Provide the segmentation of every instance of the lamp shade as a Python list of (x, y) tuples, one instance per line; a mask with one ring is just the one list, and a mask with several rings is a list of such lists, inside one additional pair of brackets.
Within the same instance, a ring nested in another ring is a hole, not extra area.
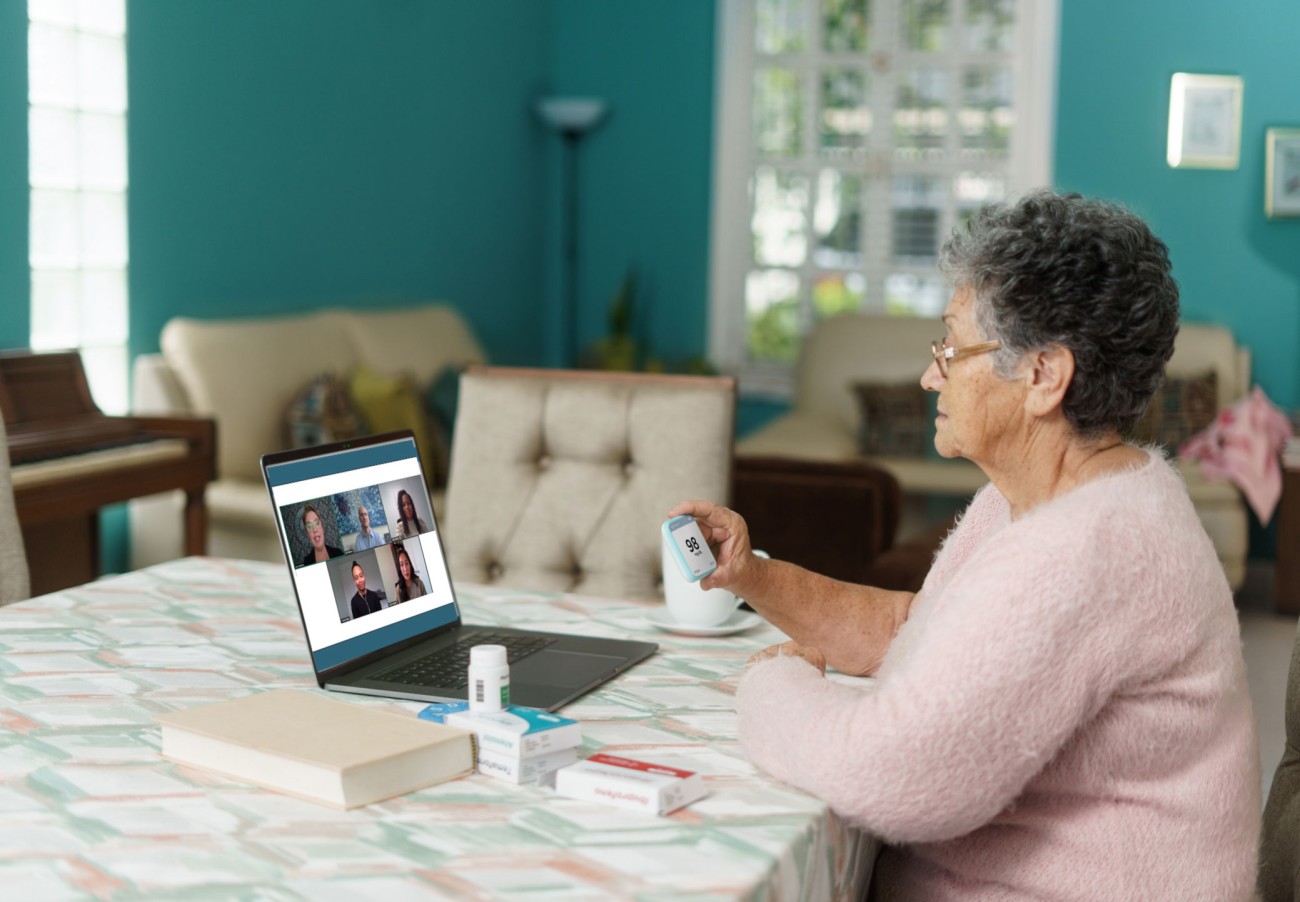
[(608, 107), (605, 101), (595, 98), (569, 97), (552, 97), (539, 100), (536, 105), (537, 114), (550, 127), (561, 132), (584, 132), (595, 126), (606, 114)]

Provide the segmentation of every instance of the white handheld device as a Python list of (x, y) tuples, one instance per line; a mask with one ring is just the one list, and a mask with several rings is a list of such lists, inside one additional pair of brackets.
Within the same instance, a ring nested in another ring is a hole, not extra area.
[(695, 582), (713, 572), (717, 565), (716, 560), (708, 546), (694, 517), (687, 515), (683, 515), (667, 520), (662, 527), (664, 538), (670, 547), (683, 575), (688, 581)]

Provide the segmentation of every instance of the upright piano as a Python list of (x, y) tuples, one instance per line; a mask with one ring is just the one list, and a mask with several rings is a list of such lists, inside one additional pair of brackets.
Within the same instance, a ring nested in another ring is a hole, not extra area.
[(17, 511), (31, 574), (33, 596), (84, 583), (99, 575), (99, 511), (103, 506), (177, 488), (185, 493), (185, 549), (188, 554), (205, 554), (207, 523), (204, 490), (215, 475), (215, 422), (209, 418), (106, 416), (93, 401), (80, 355), (76, 351), (43, 353), (15, 351), (0, 353), (0, 409), (5, 423)]

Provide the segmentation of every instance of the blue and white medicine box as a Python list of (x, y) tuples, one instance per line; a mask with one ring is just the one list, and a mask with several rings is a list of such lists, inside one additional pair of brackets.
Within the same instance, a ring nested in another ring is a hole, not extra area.
[(509, 706), (504, 712), (469, 712), (467, 702), (429, 704), (418, 715), (424, 719), (457, 727), (474, 733), (481, 754), (485, 753), (525, 758), (578, 746), (581, 741), (581, 726), (576, 720), (534, 709), (518, 706)]

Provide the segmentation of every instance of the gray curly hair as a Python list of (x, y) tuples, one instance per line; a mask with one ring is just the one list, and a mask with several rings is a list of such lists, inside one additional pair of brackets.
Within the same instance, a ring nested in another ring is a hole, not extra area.
[(1075, 373), (1063, 400), (1063, 413), (1080, 437), (1096, 438), (1113, 428), (1124, 435), (1131, 430), (1162, 383), (1178, 329), (1179, 295), (1165, 244), (1153, 234), (1143, 220), (1117, 204), (1039, 190), (1015, 202), (985, 206), (953, 234), (942, 249), (940, 267), (956, 286), (968, 285), (974, 292), (976, 322), (983, 337), (1002, 343), (993, 357), (995, 373), (1011, 379), (1027, 351), (1061, 345), (1074, 353)]

